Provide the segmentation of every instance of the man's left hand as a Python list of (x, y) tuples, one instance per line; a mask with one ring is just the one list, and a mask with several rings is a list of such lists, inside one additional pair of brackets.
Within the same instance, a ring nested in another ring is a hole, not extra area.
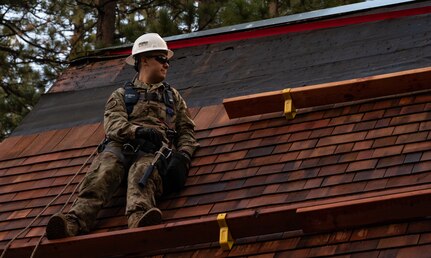
[(182, 151), (173, 153), (168, 165), (167, 170), (166, 176), (164, 179), (164, 190), (165, 194), (169, 194), (171, 192), (177, 192), (183, 189), (186, 179), (187, 178), (191, 160), (190, 161), (190, 156), (186, 153)]

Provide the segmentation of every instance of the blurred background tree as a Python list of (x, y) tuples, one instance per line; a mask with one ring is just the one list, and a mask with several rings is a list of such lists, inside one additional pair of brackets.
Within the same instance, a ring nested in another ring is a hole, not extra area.
[(221, 0), (217, 1), (207, 0), (91, 0), (29, 0), (25, 1), (7, 0), (0, 0), (0, 75), (2, 79), (0, 86), (0, 141), (7, 137), (37, 102), (41, 94), (47, 91), (61, 72), (67, 67), (69, 61), (86, 55), (95, 49), (132, 43), (139, 36), (146, 32), (156, 32), (163, 36), (169, 36), (276, 17), (365, 1), (365, 0), (249, 0)]

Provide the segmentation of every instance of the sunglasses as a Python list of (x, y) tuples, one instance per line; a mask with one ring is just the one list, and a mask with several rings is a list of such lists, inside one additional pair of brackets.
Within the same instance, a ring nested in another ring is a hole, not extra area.
[(158, 55), (160, 56), (146, 56), (149, 58), (153, 58), (158, 62), (161, 64), (169, 64), (170, 62), (168, 58), (164, 56)]

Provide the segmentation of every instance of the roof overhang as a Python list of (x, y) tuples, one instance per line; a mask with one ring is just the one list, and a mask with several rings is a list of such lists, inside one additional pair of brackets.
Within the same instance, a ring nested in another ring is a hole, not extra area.
[(288, 91), (289, 95), (287, 100), (286, 91), (281, 90), (225, 99), (223, 102), (226, 111), (230, 118), (235, 118), (277, 112), (285, 110), (287, 101), (291, 101), (295, 109), (299, 109), (353, 101), (375, 98), (423, 90), (427, 90), (431, 89), (431, 67), (422, 68), (368, 77), (329, 83), (293, 88)]
[[(360, 14), (360, 12), (376, 10), (410, 3), (421, 2), (417, 0), (383, 0), (379, 1), (370, 1), (319, 10), (269, 19), (230, 26), (165, 37), (170, 49), (176, 49), (195, 46), (225, 42), (282, 34), (349, 25), (354, 24), (362, 23), (422, 14), (431, 12), (431, 6), (406, 7), (408, 8), (394, 11), (384, 11), (367, 14)], [(96, 50), (95, 54), (90, 58), (101, 59), (131, 54), (132, 43), (120, 46), (112, 47)], [(83, 57), (71, 62), (76, 62), (90, 57)]]
[(415, 2), (415, 0), (380, 0), (378, 1), (369, 1), (329, 8), (291, 15), (251, 22), (218, 28), (171, 36), (163, 38), (168, 42), (211, 36), (222, 34), (245, 31), (253, 30), (283, 25), (300, 23), (340, 16), (373, 9), (392, 6), (406, 3)]
[[(305, 233), (312, 233), (353, 228), (384, 222), (392, 222), (407, 219), (430, 216), (429, 202), (431, 201), (431, 191), (427, 185), (419, 187), (407, 188), (403, 191), (392, 193), (380, 193), (373, 195), (367, 195), (349, 200), (341, 200), (329, 203), (303, 205), (303, 207), (285, 206), (266, 208), (252, 211), (234, 212), (228, 214), (226, 219), (227, 225), (234, 239), (239, 239), (297, 230), (301, 230)], [(38, 248), (37, 255), (44, 257), (102, 257), (119, 255), (148, 253), (185, 246), (189, 246), (206, 243), (218, 244), (220, 229), (216, 216), (139, 228), (120, 230), (104, 233), (98, 233), (43, 242)], [(29, 257), (34, 247), (33, 243), (10, 248), (7, 253), (7, 257)]]

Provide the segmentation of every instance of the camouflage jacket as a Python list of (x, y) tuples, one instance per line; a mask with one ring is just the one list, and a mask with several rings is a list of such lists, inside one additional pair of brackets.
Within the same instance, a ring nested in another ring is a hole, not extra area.
[[(187, 152), (191, 157), (198, 146), (194, 133), (195, 125), (188, 112), (186, 103), (177, 90), (171, 87), (174, 99), (174, 114), (168, 114), (166, 106), (163, 101), (156, 101), (140, 99), (134, 106), (132, 112), (128, 116), (124, 99), (125, 88), (119, 88), (112, 93), (106, 104), (104, 115), (104, 127), (107, 137), (111, 140), (122, 143), (133, 141), (135, 138), (135, 132), (138, 127), (146, 127), (156, 129), (163, 134), (165, 142), (169, 142), (166, 135), (166, 129), (173, 129), (178, 133), (174, 144), (177, 150)], [(150, 85), (134, 80), (134, 87), (142, 96), (146, 91), (149, 93), (156, 93), (162, 100), (165, 84), (161, 83)]]

